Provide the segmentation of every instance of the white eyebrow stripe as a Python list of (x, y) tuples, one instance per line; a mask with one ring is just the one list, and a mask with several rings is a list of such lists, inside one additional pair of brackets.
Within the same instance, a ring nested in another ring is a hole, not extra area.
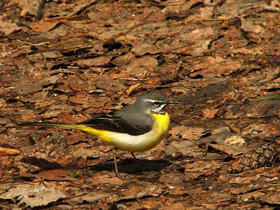
[(150, 99), (145, 99), (142, 101), (155, 102), (164, 103), (165, 105), (165, 101), (156, 100)]
[(156, 100), (150, 99), (144, 99), (144, 101), (155, 102), (156, 102)]

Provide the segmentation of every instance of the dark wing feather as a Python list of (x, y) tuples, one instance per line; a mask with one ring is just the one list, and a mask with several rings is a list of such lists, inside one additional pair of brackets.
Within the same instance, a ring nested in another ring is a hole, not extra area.
[(123, 110), (118, 110), (120, 111), (114, 111), (107, 114), (104, 114), (96, 118), (91, 119), (78, 123), (84, 125), (98, 129), (107, 130), (116, 132), (125, 133), (132, 135), (140, 135), (149, 132), (152, 128), (154, 121), (152, 117), (146, 114), (136, 114), (138, 113), (132, 111), (127, 114), (127, 112)]

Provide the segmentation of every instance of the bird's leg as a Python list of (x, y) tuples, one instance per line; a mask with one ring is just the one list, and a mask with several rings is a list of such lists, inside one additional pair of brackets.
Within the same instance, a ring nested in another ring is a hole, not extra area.
[(134, 153), (135, 152), (130, 152), (130, 153), (134, 159), (137, 159)]
[(112, 149), (114, 161), (115, 173), (118, 178), (122, 180), (123, 178), (119, 173), (118, 168), (116, 155), (117, 149), (115, 148)]

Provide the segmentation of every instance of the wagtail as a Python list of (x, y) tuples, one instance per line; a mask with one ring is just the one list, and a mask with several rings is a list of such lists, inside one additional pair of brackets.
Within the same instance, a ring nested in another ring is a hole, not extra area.
[(113, 150), (114, 157), (115, 173), (120, 178), (117, 165), (116, 156), (116, 149), (128, 151), (134, 156), (134, 152), (140, 152), (148, 150), (156, 146), (166, 135), (168, 131), (170, 123), (170, 118), (168, 114), (165, 110), (165, 107), (170, 104), (177, 104), (177, 102), (169, 101), (165, 96), (160, 93), (155, 92), (151, 92), (142, 95), (137, 98), (135, 103), (127, 106), (121, 109), (104, 114), (96, 118), (91, 119), (75, 124), (74, 124), (43, 122), (26, 122), (19, 125), (25, 126), (38, 126), (57, 127), (75, 129), (87, 132), (96, 136), (102, 141), (115, 147)]

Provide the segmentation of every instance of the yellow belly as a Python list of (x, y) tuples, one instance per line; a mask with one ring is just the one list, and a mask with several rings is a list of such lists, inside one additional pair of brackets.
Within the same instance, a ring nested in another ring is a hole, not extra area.
[(90, 133), (98, 136), (99, 139), (120, 149), (131, 152), (139, 152), (148, 150), (156, 146), (166, 135), (168, 131), (170, 123), (170, 118), (167, 112), (164, 114), (152, 114), (155, 121), (152, 130), (145, 134), (133, 136), (128, 134), (122, 133), (118, 133), (109, 131), (101, 130), (97, 130), (93, 128), (80, 125), (79, 129)]

